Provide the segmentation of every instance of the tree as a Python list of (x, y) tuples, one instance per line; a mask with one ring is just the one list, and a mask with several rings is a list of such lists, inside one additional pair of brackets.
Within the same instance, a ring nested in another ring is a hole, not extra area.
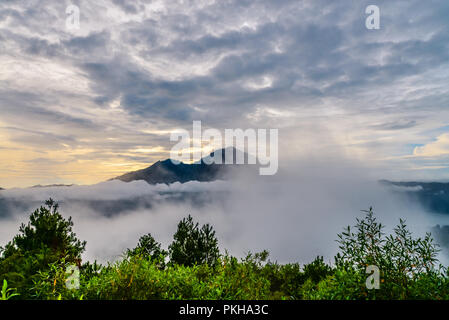
[(217, 263), (219, 256), (218, 240), (215, 235), (215, 231), (208, 223), (199, 228), (199, 224), (194, 222), (192, 217), (190, 215), (187, 217), (180, 221), (178, 225), (177, 231), (174, 236), (174, 240), (169, 247), (170, 258), (171, 262), (187, 266), (191, 266), (195, 264), (207, 264), (213, 266)]
[(338, 237), (340, 251), (335, 258), (337, 267), (346, 270), (352, 270), (364, 275), (367, 267), (371, 265), (377, 267), (380, 271), (383, 284), (382, 292), (387, 293), (391, 296), (396, 295), (397, 298), (406, 298), (409, 293), (409, 287), (420, 278), (437, 273), (437, 255), (439, 251), (438, 245), (434, 243), (430, 233), (426, 234), (424, 238), (414, 238), (408, 229), (404, 220), (400, 219), (399, 224), (394, 230), (393, 234), (386, 236), (384, 232), (384, 226), (377, 222), (371, 207), (363, 219), (356, 219), (355, 232), (348, 226)]
[(81, 255), (85, 248), (86, 242), (78, 240), (76, 235), (72, 230), (73, 223), (71, 217), (66, 220), (58, 211), (58, 204), (50, 198), (45, 202), (46, 207), (42, 206), (31, 214), (27, 224), (22, 224), (19, 229), (19, 234), (14, 237), (5, 247), (0, 258), (0, 278), (8, 279), (12, 286), (18, 288), (25, 290), (25, 292), (21, 292), (21, 296), (26, 298), (29, 290), (33, 285), (33, 281), (37, 276), (39, 272), (47, 269), (50, 264), (61, 261), (74, 264), (81, 265)]
[(152, 260), (156, 260), (163, 259), (167, 254), (166, 250), (161, 249), (161, 244), (156, 241), (152, 235), (149, 233), (140, 238), (137, 246), (133, 249), (128, 249), (127, 252), (128, 257), (141, 256), (139, 257), (149, 258)]
[(48, 250), (59, 258), (67, 257), (66, 261), (75, 262), (81, 258), (81, 254), (85, 249), (86, 241), (82, 242), (76, 238), (76, 234), (72, 230), (73, 225), (72, 218), (64, 219), (58, 211), (59, 205), (51, 198), (45, 202), (47, 207), (41, 207), (33, 212), (30, 216), (30, 220), (27, 225), (22, 223), (19, 229), (19, 234), (15, 236), (11, 242), (7, 244), (3, 254), (5, 258), (18, 251), (25, 253), (30, 253), (44, 250)]

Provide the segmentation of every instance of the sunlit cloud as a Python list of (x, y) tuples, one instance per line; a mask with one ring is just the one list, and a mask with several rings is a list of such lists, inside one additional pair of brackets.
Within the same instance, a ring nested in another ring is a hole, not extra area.
[(423, 146), (419, 146), (415, 148), (413, 153), (415, 156), (424, 157), (438, 157), (444, 155), (448, 155), (449, 153), (449, 133), (447, 133), (437, 137), (435, 141), (429, 143)]

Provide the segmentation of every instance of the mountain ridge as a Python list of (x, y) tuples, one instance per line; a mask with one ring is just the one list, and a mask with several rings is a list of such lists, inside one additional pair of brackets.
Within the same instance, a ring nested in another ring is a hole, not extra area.
[(384, 185), (397, 188), (392, 191), (405, 194), (410, 200), (416, 201), (422, 205), (427, 211), (443, 214), (449, 214), (449, 183), (445, 182), (429, 182), (407, 181), (397, 182), (385, 180), (380, 180), (380, 183)]
[[(238, 164), (235, 164), (238, 153), (243, 153), (243, 158), (247, 164), (248, 154), (232, 147), (233, 164), (225, 164), (227, 147), (226, 149), (220, 149), (210, 153), (209, 155), (194, 163), (188, 164), (181, 162), (175, 164), (173, 160), (169, 159), (155, 162), (154, 164), (146, 168), (140, 170), (129, 172), (109, 180), (119, 180), (125, 182), (129, 182), (139, 180), (143, 180), (150, 184), (154, 184), (163, 183), (168, 184), (176, 182), (184, 183), (190, 181), (197, 181), (204, 182), (225, 179), (228, 173), (237, 166), (242, 166)], [(209, 158), (214, 157), (215, 153), (221, 151), (222, 155), (222, 163), (220, 164), (213, 163), (209, 164), (205, 160)]]

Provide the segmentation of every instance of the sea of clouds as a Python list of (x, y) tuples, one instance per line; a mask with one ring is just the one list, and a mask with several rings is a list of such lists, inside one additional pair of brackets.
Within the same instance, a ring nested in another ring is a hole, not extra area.
[(379, 220), (384, 223), (389, 231), (397, 224), (400, 218), (405, 218), (411, 230), (417, 235), (422, 235), (437, 223), (449, 225), (447, 217), (430, 215), (416, 203), (412, 204), (405, 198), (365, 174), (366, 170), (351, 163), (332, 163), (328, 161), (312, 162), (298, 166), (287, 166), (275, 176), (269, 177), (246, 176), (240, 173), (226, 181), (196, 182), (150, 185), (143, 181), (125, 182), (114, 180), (88, 186), (24, 188), (0, 191), (0, 246), (4, 244), (17, 234), (20, 223), (27, 222), (29, 214), (50, 197), (59, 202), (61, 214), (65, 217), (72, 216), (74, 223), (74, 230), (79, 238), (87, 241), (85, 260), (105, 262), (119, 259), (125, 250), (135, 246), (140, 236), (149, 232), (166, 247), (171, 241), (179, 220), (190, 214), (199, 222), (212, 224), (216, 230), (221, 250), (242, 257), (249, 251), (256, 252), (265, 249), (270, 250), (270, 259), (282, 262), (309, 262), (319, 255), (324, 256), (326, 261), (331, 262), (338, 249), (337, 234), (347, 225), (355, 223), (355, 218), (364, 216), (363, 210), (373, 206)]

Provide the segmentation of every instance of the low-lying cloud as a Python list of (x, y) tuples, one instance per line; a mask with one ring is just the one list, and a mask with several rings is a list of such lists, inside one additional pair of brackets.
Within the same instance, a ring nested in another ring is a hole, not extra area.
[(445, 224), (448, 220), (441, 216), (436, 220), (416, 204), (412, 204), (376, 181), (362, 175), (363, 169), (350, 164), (320, 163), (301, 164), (294, 169), (282, 170), (277, 176), (252, 178), (240, 176), (227, 181), (174, 183), (170, 185), (150, 185), (143, 181), (130, 182), (110, 181), (90, 186), (54, 187), (4, 190), (0, 192), (0, 202), (2, 210), (0, 217), (0, 244), (5, 244), (16, 233), (21, 222), (26, 222), (30, 212), (50, 197), (60, 202), (60, 211), (65, 217), (72, 216), (75, 230), (80, 239), (88, 240), (84, 259), (103, 262), (119, 259), (126, 248), (134, 247), (140, 236), (150, 232), (166, 247), (171, 241), (179, 220), (190, 214), (200, 223), (211, 223), (215, 228), (222, 251), (226, 249), (233, 255), (242, 256), (249, 251), (253, 252), (268, 249), (272, 260), (308, 262), (318, 255), (324, 256), (327, 261), (332, 262), (332, 257), (337, 251), (336, 235), (347, 225), (355, 223), (355, 218), (363, 216), (362, 210), (373, 206), (379, 219), (391, 230), (398, 222), (399, 218), (406, 218), (410, 229), (418, 236), (432, 228), (436, 223)]

